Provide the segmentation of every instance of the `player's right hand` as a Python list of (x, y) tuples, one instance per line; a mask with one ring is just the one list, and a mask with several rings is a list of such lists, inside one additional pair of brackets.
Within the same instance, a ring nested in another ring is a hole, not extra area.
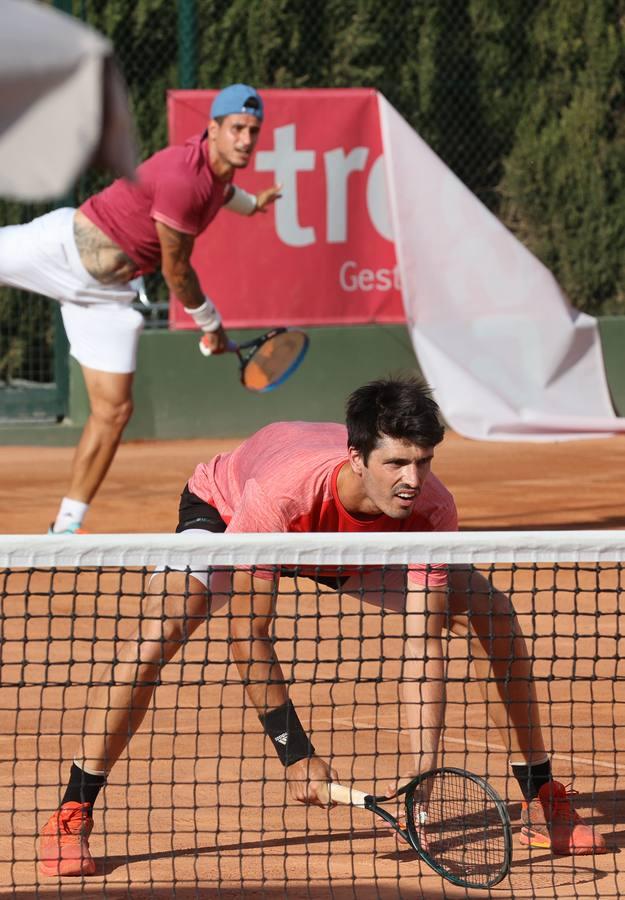
[(291, 797), (303, 803), (325, 807), (337, 805), (329, 801), (328, 782), (338, 780), (338, 773), (319, 757), (314, 757), (302, 759), (286, 768), (286, 776)]
[(217, 330), (204, 332), (202, 335), (199, 346), (201, 353), (205, 356), (217, 355), (223, 353), (227, 350), (229, 342), (225, 331), (221, 325)]

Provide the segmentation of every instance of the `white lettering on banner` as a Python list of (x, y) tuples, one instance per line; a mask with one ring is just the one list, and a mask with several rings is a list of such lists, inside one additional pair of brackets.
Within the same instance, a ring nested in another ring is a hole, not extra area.
[(369, 152), (368, 148), (362, 147), (356, 147), (347, 156), (341, 147), (324, 153), (326, 180), (326, 234), (328, 243), (344, 243), (347, 239), (348, 198), (347, 185), (350, 172), (363, 170), (367, 160)]
[[(316, 151), (296, 149), (296, 127), (294, 123), (274, 129), (274, 150), (256, 151), (255, 166), (257, 171), (274, 173), (274, 180), (283, 186), (283, 196), (275, 206), (276, 231), (280, 240), (288, 246), (304, 247), (316, 243), (315, 227), (300, 225), (298, 211), (297, 172), (311, 172), (316, 168)], [(357, 147), (346, 153), (342, 147), (324, 152), (326, 188), (326, 239), (328, 243), (344, 243), (348, 241), (348, 181), (351, 173), (364, 170), (369, 154), (369, 147)], [(379, 155), (373, 164), (367, 178), (366, 193), (366, 205), (371, 223), (381, 237), (392, 242), (393, 238), (389, 209), (383, 155)]]
[(275, 206), (275, 218), (277, 234), (282, 241), (289, 246), (301, 247), (315, 243), (315, 231), (313, 227), (301, 227), (298, 220), (297, 189), (297, 171), (314, 171), (316, 155), (314, 151), (296, 151), (296, 133), (295, 124), (274, 129), (274, 151), (256, 151), (255, 166), (257, 171), (275, 172), (275, 181), (283, 186), (283, 196)]
[(389, 206), (383, 155), (380, 155), (373, 165), (369, 174), (367, 185), (367, 208), (373, 225), (382, 237), (390, 241), (394, 240), (389, 210)]
[(381, 291), (400, 290), (401, 286), (398, 265), (392, 269), (382, 268), (375, 270), (366, 268), (358, 269), (356, 261), (345, 261), (339, 271), (339, 285), (345, 292), (353, 292), (357, 291), (368, 292), (375, 290)]

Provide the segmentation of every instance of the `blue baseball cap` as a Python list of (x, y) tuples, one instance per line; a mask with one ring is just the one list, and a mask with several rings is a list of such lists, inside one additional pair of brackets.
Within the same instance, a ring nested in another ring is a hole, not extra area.
[(253, 87), (243, 84), (232, 84), (220, 91), (213, 101), (210, 114), (213, 119), (239, 113), (244, 113), (256, 116), (261, 122), (263, 118), (263, 103), (261, 97)]

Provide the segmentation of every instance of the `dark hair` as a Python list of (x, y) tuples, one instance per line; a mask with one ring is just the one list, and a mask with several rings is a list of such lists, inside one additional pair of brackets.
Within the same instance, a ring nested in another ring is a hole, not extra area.
[(349, 397), (346, 404), (346, 422), (348, 434), (348, 445), (360, 453), (366, 466), (370, 453), (375, 449), (382, 435), (407, 441), (419, 447), (432, 447), (443, 441), (444, 429), (438, 405), (432, 398), (429, 386), (421, 379), (411, 377), (399, 379), (382, 379), (371, 382), (355, 390)]

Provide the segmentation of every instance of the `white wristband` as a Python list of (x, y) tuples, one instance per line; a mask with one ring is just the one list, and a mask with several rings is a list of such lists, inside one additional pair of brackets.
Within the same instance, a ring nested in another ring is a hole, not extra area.
[(217, 331), (221, 325), (221, 318), (219, 312), (207, 296), (204, 302), (200, 307), (194, 308), (190, 308), (184, 307), (185, 311), (193, 318), (196, 324), (202, 331), (209, 332)]
[(231, 211), (241, 215), (248, 216), (252, 215), (255, 211), (257, 207), (257, 200), (256, 196), (247, 192), (241, 188), (232, 185), (233, 193), (231, 199), (223, 206)]

